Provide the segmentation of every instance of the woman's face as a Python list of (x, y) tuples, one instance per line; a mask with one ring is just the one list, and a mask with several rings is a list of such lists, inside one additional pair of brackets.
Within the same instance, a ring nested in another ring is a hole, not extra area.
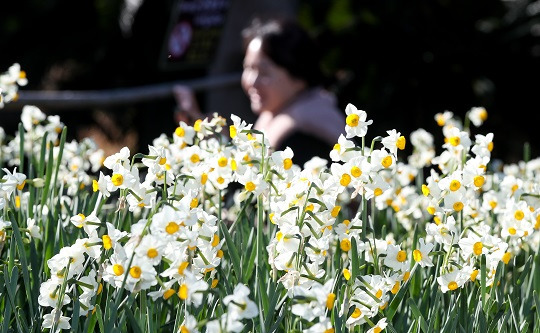
[(285, 69), (277, 65), (263, 53), (261, 46), (261, 40), (257, 38), (251, 41), (248, 45), (244, 59), (244, 67), (241, 81), (242, 87), (248, 96), (250, 100), (252, 110), (255, 114), (259, 114), (263, 111), (269, 111), (275, 114), (279, 113), (282, 107), (307, 86), (304, 81), (291, 77)]

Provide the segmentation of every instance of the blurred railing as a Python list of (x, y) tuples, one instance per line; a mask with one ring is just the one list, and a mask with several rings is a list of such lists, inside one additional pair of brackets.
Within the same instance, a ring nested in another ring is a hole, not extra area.
[(132, 104), (171, 97), (173, 93), (173, 87), (178, 84), (188, 86), (196, 92), (199, 91), (215, 89), (240, 84), (241, 73), (232, 73), (217, 76), (213, 76), (189, 80), (182, 80), (156, 84), (134, 87), (105, 90), (79, 91), (25, 91), (23, 87), (19, 89), (19, 96), (18, 100), (7, 104), (1, 112), (9, 110), (15, 111), (20, 110), (25, 105), (34, 105), (39, 107), (59, 109), (78, 109), (119, 105)]

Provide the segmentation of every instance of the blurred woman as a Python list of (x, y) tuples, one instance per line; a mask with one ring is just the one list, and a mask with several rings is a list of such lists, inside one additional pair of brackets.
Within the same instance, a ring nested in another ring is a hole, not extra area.
[[(333, 146), (338, 140), (340, 134), (344, 133), (345, 123), (344, 112), (338, 109), (336, 96), (323, 87), (324, 77), (322, 73), (318, 46), (313, 38), (295, 20), (276, 18), (265, 20), (256, 17), (242, 32), (245, 53), (241, 84), (250, 101), (251, 109), (258, 116), (253, 128), (264, 132), (274, 150), (282, 150), (289, 146), (294, 152), (293, 162), (301, 166), (312, 157), (317, 156), (327, 159)], [(203, 117), (199, 110), (193, 94), (187, 87), (178, 86), (173, 88), (180, 107), (185, 113), (181, 117), (199, 118)]]

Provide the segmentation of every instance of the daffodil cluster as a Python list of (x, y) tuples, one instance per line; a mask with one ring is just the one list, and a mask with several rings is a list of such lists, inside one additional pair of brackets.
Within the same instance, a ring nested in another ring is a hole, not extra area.
[[(435, 116), (445, 140), (439, 155), (432, 134), (420, 128), (409, 135), (413, 153), (405, 159), (400, 156), (408, 140), (395, 128), (365, 144), (370, 124), (367, 113), (350, 104), (346, 107), (345, 135), (341, 135), (326, 159), (314, 158), (302, 166), (296, 164), (292, 149), (274, 151), (265, 135), (234, 114), (230, 124), (218, 114), (189, 125), (181, 121), (175, 131), (155, 138), (146, 153), (133, 153), (126, 147), (108, 157), (92, 140), (65, 142), (66, 128), (57, 116), (47, 116), (36, 106), (25, 106), (21, 117), (22, 131), (1, 146), (2, 162), (7, 165), (0, 180), (0, 255), (4, 244), (15, 236), (45, 249), (46, 261), (37, 301), (42, 308), (42, 327), (55, 332), (71, 328), (74, 317), (93, 316), (104, 303), (126, 308), (137, 298), (169, 309), (162, 317), (180, 332), (239, 332), (255, 326), (270, 309), (259, 306), (268, 291), (260, 279), (277, 288), (273, 306), (279, 307), (284, 327), (305, 332), (333, 332), (338, 317), (346, 329), (381, 333), (391, 322), (402, 290), (424, 270), (437, 288), (436, 293), (448, 295), (469, 287), (495, 288), (502, 275), (496, 273), (526, 249), (537, 249), (540, 242), (540, 158), (497, 168), (492, 166), (493, 133), (471, 135), (469, 124), (479, 127), (488, 117), (484, 107), (471, 108), (464, 124), (448, 110)], [(238, 267), (238, 250), (248, 250), (247, 268)], [(54, 246), (43, 242), (54, 238)], [(248, 232), (245, 238), (235, 235)]]
[(0, 74), (0, 110), (6, 105), (4, 104), (14, 101), (18, 100), (18, 93), (19, 87), (27, 85), (28, 81), (26, 77), (26, 72), (21, 69), (20, 64), (16, 63), (9, 67), (7, 72)]

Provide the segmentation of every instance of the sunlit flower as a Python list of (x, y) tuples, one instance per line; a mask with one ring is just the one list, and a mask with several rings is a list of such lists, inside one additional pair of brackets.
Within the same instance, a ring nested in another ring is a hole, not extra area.
[(52, 312), (43, 316), (42, 328), (46, 328), (51, 329), (53, 325), (57, 328), (54, 333), (58, 333), (62, 330), (68, 330), (72, 327), (69, 322), (70, 317), (63, 316), (61, 309), (53, 309)]
[(472, 123), (477, 127), (481, 126), (487, 119), (488, 115), (487, 110), (483, 107), (474, 107), (469, 110), (467, 114)]
[(346, 132), (346, 138), (359, 137), (363, 137), (367, 134), (368, 126), (372, 124), (373, 120), (366, 121), (367, 116), (366, 112), (362, 110), (358, 110), (354, 105), (349, 103), (346, 107), (345, 111), (346, 115), (346, 124), (345, 128)]
[(453, 291), (463, 286), (463, 284), (469, 280), (469, 276), (461, 272), (461, 270), (455, 269), (455, 270), (446, 274), (442, 275), (437, 278), (437, 282), (438, 282), (442, 292), (445, 293), (449, 291)]
[(252, 318), (258, 315), (258, 308), (255, 302), (249, 299), (250, 290), (244, 285), (240, 283), (236, 285), (234, 289), (233, 294), (226, 296), (223, 300), (223, 304), (227, 306), (228, 315), (236, 319)]

